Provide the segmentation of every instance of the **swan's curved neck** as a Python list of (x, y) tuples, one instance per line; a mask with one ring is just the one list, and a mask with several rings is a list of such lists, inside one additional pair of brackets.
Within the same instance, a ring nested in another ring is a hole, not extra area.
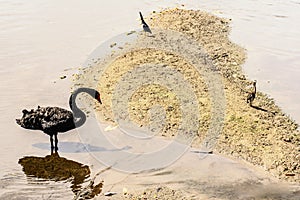
[[(72, 95), (70, 96), (69, 101), (69, 105), (72, 111), (73, 111), (74, 121), (75, 127), (79, 127), (83, 125), (84, 124), (86, 120), (86, 116), (83, 111), (80, 110), (77, 106), (76, 102), (76, 98), (78, 94), (83, 92), (87, 93), (93, 97), (94, 99), (95, 97), (96, 90), (88, 88), (78, 88), (78, 89), (74, 91)], [(75, 120), (78, 119), (80, 120)]]

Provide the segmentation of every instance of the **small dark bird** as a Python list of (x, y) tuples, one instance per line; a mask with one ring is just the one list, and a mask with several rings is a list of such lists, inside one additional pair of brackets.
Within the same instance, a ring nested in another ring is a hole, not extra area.
[(256, 96), (256, 81), (257, 80), (253, 81), (253, 84), (250, 92), (248, 92), (247, 100), (247, 104), (248, 102), (250, 106), (252, 106), (252, 102), (253, 102)]
[[(85, 123), (86, 119), (86, 115), (78, 108), (75, 101), (78, 94), (84, 92), (88, 94), (97, 100), (101, 105), (102, 103), (100, 97), (100, 93), (94, 89), (86, 88), (79, 88), (73, 92), (69, 99), (69, 105), (72, 111), (73, 112), (57, 107), (42, 107), (38, 106), (37, 110), (31, 109), (30, 111), (26, 110), (27, 109), (22, 110), (23, 115), (21, 119), (16, 119), (16, 123), (22, 127), (27, 129), (40, 130), (50, 136), (51, 150), (51, 154), (53, 154), (53, 150), (58, 151), (58, 146), (57, 148), (58, 141), (57, 134), (62, 132), (66, 132), (77, 127), (81, 126)], [(55, 140), (55, 145), (53, 145), (53, 135)]]
[(146, 32), (148, 32), (152, 34), (152, 33), (149, 26), (147, 24), (144, 20), (141, 12), (139, 12), (141, 20), (143, 26), (143, 30)]

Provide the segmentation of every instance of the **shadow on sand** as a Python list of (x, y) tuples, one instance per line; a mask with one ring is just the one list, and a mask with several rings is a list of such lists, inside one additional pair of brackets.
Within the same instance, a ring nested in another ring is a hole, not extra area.
[(249, 106), (257, 110), (261, 110), (260, 111), (272, 113), (274, 116), (276, 113), (270, 111), (260, 107), (252, 105)]
[[(129, 146), (122, 147), (124, 148), (108, 149), (103, 147), (97, 146), (92, 145), (83, 143), (75, 142), (61, 142), (58, 144), (59, 150), (59, 152), (68, 153), (80, 153), (93, 152), (97, 152), (112, 151), (110, 152), (117, 151), (122, 151), (127, 150), (133, 148)], [(40, 149), (49, 150), (50, 148), (50, 147), (49, 143), (37, 143), (32, 145), (33, 146)]]
[[(86, 179), (90, 177), (90, 170), (88, 166), (82, 164), (59, 156), (57, 152), (54, 154), (45, 156), (45, 157), (26, 156), (26, 157), (19, 159), (19, 163), (23, 168), (23, 170), (26, 176), (39, 178), (54, 181), (60, 181), (71, 180), (71, 188), (76, 196), (82, 189), (81, 185)], [(92, 181), (90, 185), (90, 190), (83, 199), (90, 199), (101, 193), (103, 184), (103, 181), (94, 186)]]

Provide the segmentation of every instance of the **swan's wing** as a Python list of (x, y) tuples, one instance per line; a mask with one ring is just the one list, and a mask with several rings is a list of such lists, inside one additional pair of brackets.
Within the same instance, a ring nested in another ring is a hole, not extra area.
[(44, 108), (44, 111), (41, 117), (41, 125), (44, 132), (64, 132), (73, 128), (74, 128), (74, 125), (73, 116), (72, 112), (58, 107), (48, 107)]
[(18, 119), (16, 119), (17, 124), (24, 128), (29, 129), (41, 130), (45, 132), (46, 133), (51, 133), (64, 132), (69, 130), (75, 127), (73, 119), (73, 115), (71, 111), (66, 110), (62, 108), (56, 107), (38, 107), (37, 109), (33, 109), (29, 111), (25, 110), (23, 110), (23, 114), (22, 118)]
[(69, 119), (73, 119), (73, 115), (71, 111), (66, 110), (62, 108), (56, 107), (45, 107), (40, 115), (43, 120), (48, 122), (49, 121), (56, 122), (65, 121)]

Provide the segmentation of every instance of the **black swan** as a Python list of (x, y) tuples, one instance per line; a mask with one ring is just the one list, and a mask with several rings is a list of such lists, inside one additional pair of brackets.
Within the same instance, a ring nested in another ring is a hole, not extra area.
[(139, 12), (141, 20), (143, 26), (143, 30), (146, 32), (148, 32), (152, 34), (152, 33), (149, 26), (147, 24), (144, 20), (141, 12)]
[(253, 102), (256, 96), (256, 81), (253, 81), (253, 87), (252, 87), (250, 92), (248, 92), (247, 101), (248, 104), (249, 102), (250, 106), (252, 106), (252, 102)]
[[(28, 129), (41, 130), (45, 133), (50, 136), (51, 150), (52, 155), (54, 148), (56, 153), (58, 149), (57, 144), (58, 143), (57, 134), (60, 132), (65, 132), (75, 128), (81, 126), (85, 123), (86, 119), (85, 114), (77, 106), (75, 101), (78, 94), (84, 92), (88, 94), (97, 100), (101, 105), (102, 103), (100, 97), (100, 93), (93, 89), (87, 88), (79, 88), (73, 92), (69, 99), (69, 105), (72, 111), (73, 112), (57, 107), (42, 107), (38, 106), (37, 110), (31, 109), (31, 111), (25, 110), (27, 109), (22, 110), (23, 115), (21, 119), (16, 119), (16, 123), (22, 127)], [(55, 140), (55, 147), (53, 144), (53, 135)]]

